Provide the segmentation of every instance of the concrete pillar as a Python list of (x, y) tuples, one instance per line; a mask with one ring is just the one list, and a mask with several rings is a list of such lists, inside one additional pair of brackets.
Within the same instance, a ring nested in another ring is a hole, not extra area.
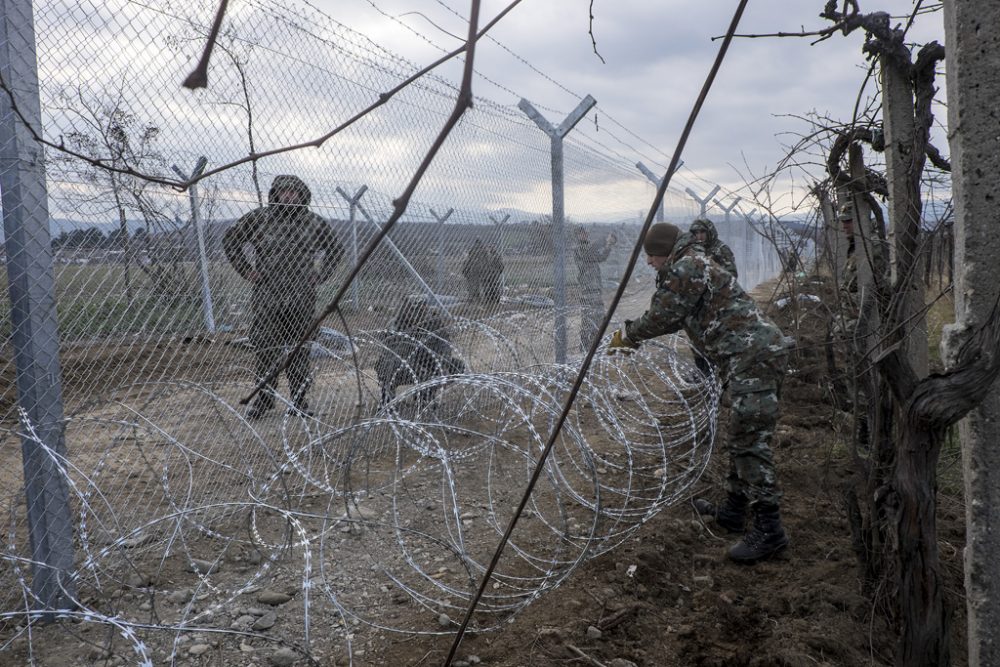
[[(975, 327), (980, 326), (987, 317), (1000, 290), (1000, 237), (996, 233), (996, 207), (1000, 197), (1000, 119), (995, 102), (1000, 98), (1000, 33), (1000, 4), (966, 0), (944, 0), (944, 13), (947, 56), (946, 65), (949, 138), (955, 210), (955, 288), (956, 324), (946, 329), (942, 347), (947, 360)], [(966, 496), (966, 518), (965, 579), (968, 622), (968, 664), (972, 667), (1000, 666), (1000, 569), (997, 558), (1000, 547), (1000, 393), (995, 384), (986, 399), (960, 423)]]
[(920, 191), (912, 186), (909, 174), (914, 161), (912, 151), (915, 127), (913, 89), (909, 76), (892, 65), (888, 56), (883, 56), (881, 69), (883, 92), (883, 125), (885, 133), (886, 174), (889, 193), (889, 218), (887, 234), (890, 248), (890, 271), (894, 284), (902, 267), (912, 272), (900, 320), (905, 321), (906, 339), (903, 345), (907, 358), (918, 378), (926, 377), (929, 371), (926, 317), (921, 313), (924, 307), (923, 265), (913, 257), (908, 235), (918, 233), (920, 212)]
[[(12, 345), (17, 372), (18, 405), (21, 410), (22, 454), (32, 575), (30, 608), (48, 611), (75, 607), (73, 524), (67, 485), (56, 457), (66, 457), (57, 314), (43, 150), (16, 114), (7, 93), (0, 94), (0, 188), (6, 255), (7, 286), (11, 304)], [(16, 104), (26, 122), (40, 129), (42, 119), (38, 84), (31, 0), (0, 0), (0, 74), (12, 89)], [(47, 613), (42, 617), (50, 620), (55, 616)], [(4, 465), (16, 465), (10, 459)]]

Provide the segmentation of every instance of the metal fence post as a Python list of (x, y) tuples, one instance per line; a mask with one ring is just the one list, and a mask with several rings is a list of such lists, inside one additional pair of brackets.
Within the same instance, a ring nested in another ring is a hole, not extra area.
[[(367, 186), (363, 186), (352, 196), (348, 195), (345, 191), (338, 187), (337, 191), (349, 204), (349, 211), (351, 231), (351, 249), (352, 267), (358, 264), (358, 239), (356, 213), (358, 204), (361, 198), (367, 191)], [(352, 282), (351, 289), (351, 299), (356, 312), (359, 308), (359, 285), (360, 275)]]
[[(59, 344), (47, 195), (42, 148), (32, 137), (24, 122), (41, 129), (41, 118), (31, 0), (1, 0), (0, 74), (24, 121), (18, 118), (7, 92), (0, 93), (0, 186), (6, 247), (8, 287), (11, 303), (12, 340), (16, 364), (18, 397), (22, 418), (22, 454), (32, 566), (32, 592), (38, 609), (51, 610), (71, 608), (76, 594), (71, 576), (74, 558), (72, 523), (66, 482), (53, 455), (65, 456)], [(35, 437), (27, 435), (29, 425)]]
[(721, 190), (721, 186), (716, 185), (706, 197), (702, 198), (690, 188), (685, 188), (685, 192), (696, 201), (700, 204), (700, 212), (699, 217), (704, 218), (707, 216), (707, 211), (708, 205), (716, 194)]
[(445, 283), (445, 239), (444, 226), (446, 222), (454, 212), (454, 208), (450, 208), (444, 215), (438, 215), (434, 209), (429, 209), (432, 216), (437, 221), (438, 253), (436, 271), (436, 289), (438, 293), (443, 294)]
[[(658, 177), (640, 161), (635, 165), (640, 172), (658, 188), (659, 188), (662, 182), (665, 177)], [(665, 197), (661, 202), (657, 214), (657, 222), (665, 222)], [(683, 166), (684, 161), (680, 160), (674, 170), (674, 175)]]
[(554, 126), (525, 99), (520, 100), (519, 107), (536, 125), (550, 137), (553, 213), (553, 239), (555, 250), (554, 277), (555, 327), (555, 361), (560, 364), (566, 362), (566, 240), (565, 227), (563, 139), (596, 103), (592, 96), (587, 95), (558, 127)]
[[(214, 309), (210, 285), (208, 260), (204, 232), (200, 217), (200, 208), (197, 184), (192, 184), (189, 190), (189, 196), (192, 220), (196, 236), (201, 287), (202, 291), (204, 320), (207, 331), (214, 334), (216, 329), (214, 317)], [(196, 165), (190, 177), (192, 179), (199, 177), (207, 165), (207, 158), (203, 156), (197, 160)], [(176, 165), (172, 165), (172, 170), (183, 180), (189, 179)]]
[[(407, 271), (411, 275), (428, 297), (443, 313), (451, 314), (444, 306), (436, 292), (431, 288), (413, 265), (390, 237), (386, 236), (382, 241), (392, 254), (394, 254)], [(336, 191), (345, 199), (352, 203), (352, 208), (356, 208), (367, 222), (377, 229), (382, 229), (379, 225), (360, 202), (360, 198), (367, 190), (366, 186), (352, 199), (339, 186)], [(357, 264), (356, 257), (353, 264)]]

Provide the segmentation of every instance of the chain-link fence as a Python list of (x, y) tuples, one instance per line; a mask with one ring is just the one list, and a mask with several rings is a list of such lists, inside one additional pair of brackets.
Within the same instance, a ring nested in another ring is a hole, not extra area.
[[(572, 382), (574, 360), (594, 336), (654, 192), (626, 148), (584, 119), (563, 145), (565, 221), (554, 215), (550, 139), (521, 109), (478, 98), (444, 145), (403, 216), (303, 348), (295, 348), (374, 239), (453, 106), (457, 85), (435, 73), (423, 77), (335, 137), (295, 151), (277, 149), (319, 139), (418, 70), (418, 66), (310, 7), (259, 0), (232, 4), (217, 43), (206, 91), (179, 88), (205, 41), (214, 6), (206, 2), (4, 2), (3, 209), (9, 301), (0, 304), (0, 355), (4, 501), (9, 509), (0, 577), (0, 653), (44, 664), (73, 664), (75, 642), (32, 640), (30, 610), (45, 609), (117, 629), (116, 638), (91, 641), (100, 660), (127, 655), (157, 663), (217, 649), (315, 652), (317, 639), (352, 650), (355, 626), (449, 633), (467, 604)], [(661, 507), (682, 497), (706, 464), (714, 431), (718, 386), (688, 365), (689, 347), (672, 339), (627, 362), (601, 359), (595, 366), (530, 505), (476, 617), (477, 628), (492, 627), (568, 576), (577, 563), (616, 545)], [(776, 272), (775, 253), (736, 222), (719, 228), (734, 247), (747, 287)], [(666, 219), (685, 224), (699, 212), (692, 199), (671, 189), (666, 198)], [(640, 269), (624, 301), (632, 315), (642, 311), (653, 280)], [(164, 181), (211, 173), (184, 193)], [(275, 632), (271, 604), (288, 609)]]

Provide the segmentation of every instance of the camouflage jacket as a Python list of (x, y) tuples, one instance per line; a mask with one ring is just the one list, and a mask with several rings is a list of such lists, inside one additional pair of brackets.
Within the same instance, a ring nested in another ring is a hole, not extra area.
[[(235, 270), (248, 281), (256, 273), (259, 280), (254, 284), (255, 290), (271, 294), (280, 294), (290, 289), (299, 290), (311, 288), (329, 279), (345, 250), (326, 221), (303, 206), (286, 207), (271, 204), (246, 214), (225, 232), (223, 240), (224, 251)], [(248, 244), (253, 250), (253, 263), (245, 250)], [(321, 264), (316, 267), (319, 254), (323, 255)]]
[(493, 247), (477, 241), (470, 250), (461, 268), (462, 275), (468, 280), (495, 279), (502, 275), (504, 270), (503, 262), (498, 251)]
[(602, 278), (600, 263), (607, 260), (611, 251), (611, 244), (596, 245), (587, 241), (577, 242), (574, 248), (574, 258), (578, 271), (578, 282), (581, 289), (601, 290)]
[(733, 252), (729, 247), (720, 240), (717, 230), (712, 222), (706, 219), (700, 219), (693, 222), (689, 231), (693, 234), (696, 229), (704, 231), (707, 235), (707, 240), (703, 243), (705, 254), (734, 276), (738, 278), (738, 273)]
[(742, 289), (734, 276), (711, 261), (688, 233), (684, 233), (678, 239), (671, 257), (658, 273), (655, 292), (649, 309), (636, 321), (626, 321), (625, 332), (629, 339), (636, 342), (683, 330), (714, 364), (727, 374), (737, 366), (743, 366), (755, 359), (784, 352), (790, 342), (776, 325), (767, 318), (753, 300)]

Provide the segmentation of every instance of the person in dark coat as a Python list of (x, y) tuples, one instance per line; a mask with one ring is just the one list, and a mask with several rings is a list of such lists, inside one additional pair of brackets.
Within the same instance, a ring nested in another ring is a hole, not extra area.
[(577, 228), (576, 237), (577, 242), (574, 248), (574, 259), (577, 266), (581, 313), (580, 342), (582, 351), (587, 351), (597, 335), (606, 310), (602, 294), (602, 274), (600, 264), (607, 260), (617, 239), (613, 233), (608, 235), (602, 245), (591, 244), (588, 230), (582, 226)]
[[(305, 336), (314, 317), (318, 287), (331, 277), (345, 250), (326, 221), (308, 209), (312, 193), (300, 178), (290, 175), (279, 175), (273, 179), (268, 195), (268, 204), (243, 216), (224, 233), (223, 251), (238, 274), (252, 284), (251, 304), (252, 322), (249, 337), (255, 351), (257, 380), (262, 380), (272, 372), (282, 358), (286, 347), (294, 347)], [(285, 370), (294, 409), (305, 414), (308, 410), (306, 395), (310, 384), (309, 347), (304, 346), (293, 354)], [(275, 387), (273, 381), (262, 389), (247, 412), (248, 420), (260, 419), (275, 406)], [(252, 258), (246, 251), (252, 248)]]
[[(385, 347), (374, 364), (376, 375), (379, 381), (382, 404), (386, 403), (393, 399), (397, 388), (404, 385), (418, 384), (439, 376), (458, 374), (465, 372), (465, 363), (459, 358), (454, 356), (447, 327), (435, 308), (428, 305), (424, 297), (409, 297), (401, 306), (385, 341)], [(420, 396), (421, 400), (428, 401), (433, 399), (434, 387)]]

